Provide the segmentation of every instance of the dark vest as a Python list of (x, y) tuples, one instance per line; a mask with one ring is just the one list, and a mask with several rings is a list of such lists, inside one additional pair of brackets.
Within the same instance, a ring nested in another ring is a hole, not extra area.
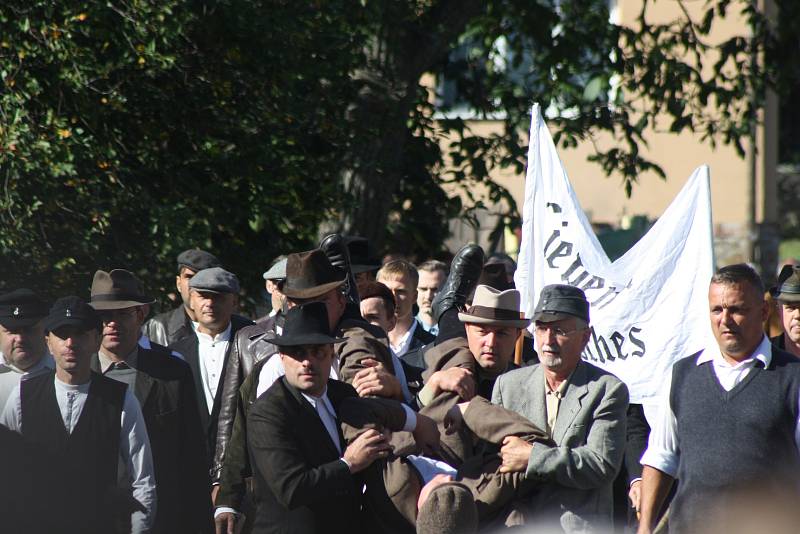
[(677, 444), (680, 455), (677, 477), (679, 482), (670, 517), (670, 532), (693, 532), (696, 521), (702, 521), (712, 506), (725, 506), (728, 499), (736, 498), (740, 491), (757, 488), (774, 489), (784, 492), (795, 486), (800, 469), (800, 456), (794, 438), (798, 412), (798, 392), (800, 388), (800, 360), (773, 347), (772, 361), (767, 369), (760, 361), (732, 391), (726, 392), (717, 379), (711, 361), (697, 366), (697, 355), (680, 360), (674, 364), (670, 401), (677, 423)]
[(62, 472), (63, 492), (59, 494), (63, 500), (63, 520), (59, 522), (66, 532), (109, 532), (114, 504), (109, 499), (118, 496), (117, 479), (121, 424), (121, 415), (127, 386), (93, 372), (87, 398), (77, 423), (71, 434), (67, 433), (56, 398), (54, 382), (54, 371), (22, 382), (21, 391), (22, 433), (25, 438), (39, 447), (56, 462)]

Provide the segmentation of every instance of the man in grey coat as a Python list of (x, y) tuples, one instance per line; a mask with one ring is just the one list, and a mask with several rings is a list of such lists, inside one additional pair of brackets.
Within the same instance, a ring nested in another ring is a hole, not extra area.
[(555, 444), (533, 443), (511, 436), (505, 438), (501, 452), (503, 472), (525, 472), (526, 478), (542, 481), (543, 486), (529, 497), (523, 508), (527, 524), (560, 526), (565, 532), (583, 532), (607, 529), (613, 520), (612, 486), (622, 462), (626, 438), (626, 411), (628, 404), (628, 391), (625, 385), (613, 375), (582, 360), (581, 354), (590, 337), (589, 322), (589, 304), (581, 289), (564, 285), (552, 285), (544, 287), (534, 314), (535, 334), (541, 363), (502, 374), (494, 385), (492, 401), (527, 418), (535, 425), (548, 430)]

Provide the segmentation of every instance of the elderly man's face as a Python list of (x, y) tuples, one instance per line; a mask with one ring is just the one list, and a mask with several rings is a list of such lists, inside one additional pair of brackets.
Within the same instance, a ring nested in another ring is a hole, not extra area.
[(468, 345), (472, 354), (483, 370), (497, 374), (504, 372), (514, 356), (516, 342), (521, 329), (504, 326), (497, 326), (467, 323), (465, 326), (467, 334)]
[(800, 345), (800, 302), (779, 302), (778, 307), (784, 330), (789, 339), (794, 343)]
[(566, 376), (576, 368), (581, 358), (581, 354), (587, 343), (591, 334), (587, 325), (574, 316), (550, 322), (536, 321), (534, 330), (540, 362), (544, 367), (558, 375)]
[(736, 361), (741, 361), (752, 353), (761, 341), (763, 334), (763, 322), (768, 314), (768, 305), (762, 294), (747, 282), (732, 284), (711, 284), (709, 290), (709, 307), (712, 330), (723, 356)]
[(305, 345), (294, 347), (280, 347), (280, 355), (284, 367), (286, 379), (290, 384), (302, 392), (312, 396), (321, 396), (325, 389), (329, 377), (334, 355), (333, 345), (328, 344), (323, 345)]
[(32, 325), (24, 327), (6, 327), (0, 324), (0, 349), (7, 361), (21, 370), (26, 370), (39, 362), (46, 352), (46, 347), (43, 320)]

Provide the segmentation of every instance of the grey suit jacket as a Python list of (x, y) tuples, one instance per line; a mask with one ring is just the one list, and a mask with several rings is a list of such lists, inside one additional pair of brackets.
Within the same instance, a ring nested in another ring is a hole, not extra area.
[[(612, 484), (621, 467), (626, 441), (626, 413), (629, 398), (627, 387), (613, 375), (581, 360), (571, 377), (560, 405), (552, 437), (557, 446), (535, 443), (530, 456), (526, 474), (526, 478), (542, 480), (543, 487), (532, 495), (525, 508), (526, 523), (552, 522), (567, 532), (582, 532), (606, 529), (612, 522)], [(541, 364), (515, 370), (500, 376), (494, 386), (492, 401), (524, 416), (540, 428), (546, 428), (545, 378)]]

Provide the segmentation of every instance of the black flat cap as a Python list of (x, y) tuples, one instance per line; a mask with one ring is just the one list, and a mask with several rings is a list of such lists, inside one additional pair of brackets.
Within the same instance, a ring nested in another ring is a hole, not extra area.
[(563, 315), (573, 316), (582, 319), (588, 323), (589, 321), (589, 304), (584, 293), (581, 289), (572, 286), (560, 284), (553, 284), (544, 287), (541, 292), (533, 317), (533, 321), (543, 321), (548, 322), (561, 319)]
[(73, 326), (85, 331), (92, 329), (100, 329), (102, 323), (99, 315), (87, 302), (76, 296), (69, 296), (58, 299), (52, 306), (44, 324), (47, 331), (52, 331), (64, 326)]
[(233, 274), (219, 267), (211, 267), (213, 268), (204, 269), (198, 272), (189, 280), (189, 288), (194, 290), (218, 293), (228, 293), (237, 294), (240, 289), (240, 284), (237, 277)]
[(45, 317), (48, 309), (46, 302), (30, 289), (22, 288), (0, 295), (0, 324), (7, 328), (22, 328), (33, 325)]
[(189, 249), (180, 253), (177, 258), (178, 268), (186, 267), (196, 272), (213, 267), (222, 267), (222, 264), (218, 258), (212, 254), (206, 251), (198, 249)]
[(773, 297), (777, 300), (783, 302), (800, 302), (800, 267), (791, 265), (785, 265), (780, 272), (778, 279), (778, 285), (770, 291)]

